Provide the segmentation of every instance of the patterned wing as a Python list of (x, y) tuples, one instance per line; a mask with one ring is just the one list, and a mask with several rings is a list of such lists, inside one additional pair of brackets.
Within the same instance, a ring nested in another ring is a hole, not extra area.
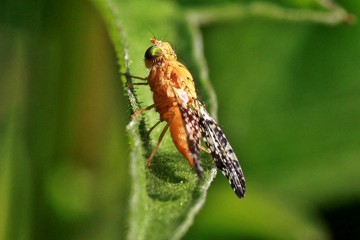
[(199, 123), (199, 117), (196, 111), (192, 109), (190, 107), (183, 104), (179, 104), (179, 106), (183, 121), (185, 128), (187, 141), (192, 158), (194, 160), (195, 168), (197, 174), (199, 178), (202, 178), (203, 174), (203, 170), (200, 159), (200, 153), (201, 133)]
[(225, 135), (214, 119), (210, 115), (203, 106), (200, 106), (199, 111), (199, 115), (200, 125), (202, 129), (202, 135), (205, 142), (207, 146), (210, 150), (212, 156), (216, 164), (217, 168), (221, 170), (224, 176), (228, 178), (230, 184), (237, 196), (240, 198), (244, 197), (246, 188), (244, 175), (237, 158)]

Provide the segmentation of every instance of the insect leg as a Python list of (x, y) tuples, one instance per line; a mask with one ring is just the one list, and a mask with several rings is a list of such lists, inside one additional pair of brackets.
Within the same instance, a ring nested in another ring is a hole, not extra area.
[(132, 116), (133, 119), (136, 119), (138, 116), (139, 115), (144, 112), (153, 108), (157, 106), (159, 104), (151, 104), (153, 105), (149, 105), (148, 107), (142, 109), (138, 109)]
[(127, 73), (122, 73), (121, 75), (125, 76), (127, 78), (139, 79), (140, 80), (147, 81), (148, 79), (149, 78), (145, 77), (134, 76)]
[(150, 128), (147, 134), (148, 134), (149, 137), (150, 135), (150, 133), (163, 121), (159, 120), (157, 123)]
[(171, 98), (169, 99), (168, 99), (164, 101), (157, 103), (152, 104), (147, 107), (142, 109), (138, 109), (132, 116), (133, 119), (137, 118), (138, 116), (139, 115), (144, 112), (158, 106), (162, 104), (167, 103), (171, 101), (173, 101), (173, 99)]
[[(148, 78), (144, 77), (133, 76), (127, 73), (122, 73), (121, 75), (125, 76), (127, 79), (126, 86), (127, 88), (131, 88), (135, 85), (148, 85)], [(145, 81), (147, 82), (139, 83), (134, 83), (130, 80), (132, 79), (136, 79), (144, 81)]]
[(212, 154), (211, 153), (210, 149), (203, 147), (205, 146), (200, 146), (200, 149), (208, 154)]
[(146, 83), (134, 83), (130, 82), (132, 83), (129, 82), (127, 84), (126, 82), (126, 87), (129, 88), (131, 88), (136, 85), (136, 86), (143, 85), (148, 85), (147, 81)]
[(159, 147), (162, 140), (164, 136), (170, 125), (171, 120), (170, 122), (169, 120), (164, 128), (161, 133), (157, 142), (157, 143), (154, 148), (149, 158), (147, 159), (146, 164), (147, 167), (150, 167), (151, 161)]

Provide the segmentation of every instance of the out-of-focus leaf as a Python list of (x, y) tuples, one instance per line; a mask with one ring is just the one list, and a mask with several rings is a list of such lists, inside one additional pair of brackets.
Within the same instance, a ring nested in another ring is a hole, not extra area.
[[(219, 100), (220, 123), (241, 161), (248, 184), (247, 197), (239, 202), (225, 180), (220, 176), (209, 192), (210, 199), (187, 237), (212, 239), (227, 238), (264, 238), (321, 239), (331, 237), (318, 214), (319, 209), (358, 200), (359, 164), (359, 92), (358, 75), (360, 50), (357, 44), (360, 33), (358, 26), (333, 25), (344, 22), (353, 24), (355, 18), (344, 9), (359, 15), (357, 1), (341, 1), (345, 8), (331, 0), (229, 1), (218, 0), (138, 1), (93, 0), (105, 20), (116, 51), (121, 73), (129, 70), (133, 75), (146, 76), (143, 57), (149, 38), (154, 36), (172, 43), (181, 61), (186, 64), (194, 75), (201, 98), (214, 113), (216, 109), (216, 97), (207, 81), (206, 63), (202, 53), (203, 36), (212, 77)], [(127, 234), (129, 239), (145, 239), (180, 238), (186, 231), (204, 201), (208, 185), (213, 177), (211, 160), (204, 156), (207, 180), (199, 182), (193, 170), (175, 149), (169, 137), (165, 138), (150, 170), (144, 168), (144, 163), (161, 130), (161, 126), (152, 133), (150, 141), (145, 138), (145, 130), (157, 122), (158, 116), (153, 110), (127, 127), (131, 149), (131, 179), (128, 174), (127, 142), (124, 136), (125, 118), (129, 119), (131, 110), (120, 96), (125, 88), (116, 72), (112, 50), (96, 10), (86, 1), (18, 1), (4, 1), (0, 9), (0, 203), (0, 239), (117, 239)], [(151, 93), (146, 86), (136, 89), (141, 108), (151, 104)], [(129, 181), (132, 187), (129, 211), (125, 205)]]
[[(205, 51), (209, 63), (210, 75), (218, 96), (220, 121), (224, 126), (224, 130), (233, 129), (228, 134), (236, 151), (240, 153), (248, 185), (247, 197), (244, 206), (240, 204), (226, 205), (221, 213), (231, 209), (237, 216), (230, 215), (228, 230), (225, 236), (261, 236), (252, 231), (261, 225), (256, 231), (267, 232), (263, 238), (279, 238), (276, 233), (288, 231), (292, 239), (313, 239), (317, 236), (321, 239), (327, 239), (329, 234), (316, 209), (358, 200), (360, 188), (354, 182), (359, 182), (360, 134), (359, 128), (360, 114), (359, 102), (360, 94), (359, 76), (360, 50), (357, 43), (360, 37), (359, 25), (349, 26), (342, 25), (334, 27), (325, 25), (299, 24), (246, 17), (243, 21), (236, 23), (220, 23), (204, 27)], [(189, 240), (201, 227), (201, 222), (207, 220), (215, 225), (223, 223), (217, 217), (211, 219), (210, 215), (219, 209), (204, 207), (204, 213), (199, 215), (199, 226), (195, 225), (190, 232)], [(229, 201), (222, 191), (214, 189), (215, 201), (219, 203)], [(210, 227), (208, 235), (211, 236), (219, 231)], [(296, 219), (297, 230), (291, 229), (294, 223), (290, 219)], [(314, 233), (313, 237), (305, 237), (302, 233)], [(353, 2), (349, 9), (360, 9)], [(273, 197), (280, 199), (280, 206), (273, 201)], [(264, 229), (268, 220), (269, 232)], [(268, 209), (277, 209), (270, 215)], [(237, 225), (243, 230), (236, 231)], [(215, 188), (221, 185), (215, 184)]]

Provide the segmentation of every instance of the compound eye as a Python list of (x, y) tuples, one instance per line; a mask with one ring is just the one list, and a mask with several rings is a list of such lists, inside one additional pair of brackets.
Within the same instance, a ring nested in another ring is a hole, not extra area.
[(162, 51), (161, 50), (158, 46), (154, 45), (150, 47), (146, 50), (145, 55), (145, 59), (150, 60), (154, 58), (159, 57), (162, 55)]

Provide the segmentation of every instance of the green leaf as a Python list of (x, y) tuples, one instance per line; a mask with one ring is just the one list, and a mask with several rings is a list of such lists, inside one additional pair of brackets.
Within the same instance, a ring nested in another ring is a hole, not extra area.
[[(200, 28), (214, 22), (234, 22), (251, 17), (258, 16), (273, 19), (300, 22), (316, 22), (328, 24), (335, 24), (352, 21), (352, 16), (341, 8), (335, 5), (331, 7), (324, 4), (325, 11), (318, 10), (315, 3), (311, 1), (300, 9), (283, 7), (278, 5), (255, 1), (248, 4), (235, 4), (231, 3), (220, 5), (214, 1), (207, 5), (198, 4), (194, 9), (190, 3), (188, 9), (182, 8), (172, 2), (158, 2), (151, 4), (144, 1), (100, 1), (94, 1), (107, 21), (120, 64), (120, 72), (124, 73), (130, 71), (132, 75), (143, 77), (147, 75), (142, 61), (144, 51), (149, 45), (148, 40), (153, 34), (158, 38), (171, 42), (175, 47), (178, 54), (185, 64), (190, 68), (194, 75), (203, 98), (216, 112), (216, 105), (215, 96), (207, 81), (207, 74), (205, 61), (202, 56), (201, 39)], [(206, 158), (206, 176), (204, 182), (199, 182), (195, 174), (174, 147), (169, 137), (165, 138), (150, 169), (145, 169), (144, 162), (152, 149), (162, 129), (160, 125), (153, 133), (150, 141), (146, 135), (147, 129), (156, 123), (159, 117), (154, 111), (149, 111), (144, 114), (144, 118), (131, 121), (127, 128), (129, 133), (131, 148), (131, 165), (132, 191), (130, 201), (128, 239), (178, 239), (183, 235), (193, 220), (194, 215), (199, 209), (205, 200), (206, 190), (215, 174), (211, 171), (213, 164)], [(297, 210), (284, 210), (275, 201), (265, 202), (260, 200), (262, 196), (256, 198), (245, 213), (249, 213), (248, 220), (255, 210), (254, 206), (264, 206), (265, 215), (269, 216), (278, 211), (281, 218), (293, 220), (287, 222), (279, 221), (276, 226), (288, 232), (288, 237), (323, 237), (322, 230), (307, 223), (307, 219), (297, 214)], [(136, 88), (136, 95), (128, 89), (128, 96), (133, 111), (139, 108), (138, 101), (144, 108), (152, 103), (151, 94), (148, 88)], [(221, 43), (226, 39), (232, 39), (234, 30), (230, 30), (228, 36), (220, 40), (215, 37), (211, 37), (217, 42), (212, 45), (212, 49), (218, 50), (218, 46), (222, 46), (228, 56), (235, 44)], [(216, 79), (224, 80), (223, 65), (229, 62), (227, 57), (213, 65), (222, 72)], [(253, 218), (250, 223), (258, 223), (258, 229), (251, 234), (266, 228), (266, 221), (262, 223)], [(240, 40), (250, 38), (247, 47), (258, 42), (250, 36), (242, 35)], [(294, 233), (289, 223), (295, 224), (302, 229)], [(278, 236), (268, 229), (263, 236)], [(233, 89), (239, 82), (232, 84), (230, 80), (225, 82)], [(257, 72), (250, 64), (245, 70)], [(244, 92), (244, 97), (239, 96), (238, 101), (247, 96), (248, 92)], [(223, 92), (221, 96), (231, 96), (227, 92)], [(222, 102), (223, 109), (229, 108)], [(218, 59), (216, 54), (211, 59)], [(243, 116), (244, 121), (250, 120)], [(217, 35), (223, 35), (222, 30)], [(227, 72), (234, 72), (230, 68)], [(277, 63), (275, 58), (272, 63)]]
[[(0, 69), (2, 74), (0, 84), (0, 239), (121, 239), (124, 234), (130, 239), (177, 239), (184, 235), (208, 195), (208, 200), (188, 234), (189, 239), (237, 239), (241, 237), (253, 239), (323, 239), (332, 237), (321, 214), (323, 208), (331, 209), (358, 201), (359, 163), (359, 57), (359, 25), (340, 25), (353, 22), (354, 17), (333, 1), (315, 0), (284, 0), (254, 1), (218, 0), (136, 1), (131, 0), (55, 1), (37, 0), (33, 2), (20, 0), (5, 2), (0, 9)], [(116, 73), (129, 70), (131, 74), (143, 77), (147, 75), (142, 58), (153, 35), (172, 43), (180, 59), (193, 73), (200, 96), (215, 117), (217, 109), (216, 97), (209, 82), (203, 47), (219, 101), (219, 122), (239, 157), (245, 172), (248, 185), (246, 198), (239, 202), (225, 178), (219, 177), (207, 193), (209, 185), (215, 174), (213, 161), (205, 154), (202, 158), (205, 164), (205, 180), (199, 181), (191, 167), (176, 150), (168, 135), (164, 140), (149, 170), (144, 165), (164, 125), (160, 125), (148, 139), (146, 132), (160, 117), (152, 110), (135, 121), (130, 120), (131, 111), (152, 104), (151, 93), (148, 87), (137, 87), (135, 91), (128, 91)], [(360, 15), (358, 1), (342, 1), (346, 9)], [(99, 12), (106, 21), (108, 32), (104, 31)], [(113, 47), (115, 47), (119, 65), (114, 64)], [(120, 96), (124, 91), (130, 100), (130, 105)], [(129, 172), (127, 146), (131, 147)], [(113, 46), (109, 41), (107, 32), (112, 37)], [(131, 185), (130, 200), (127, 189)]]
[[(131, 186), (128, 239), (178, 239), (183, 236), (188, 228), (192, 223), (195, 215), (199, 210), (205, 201), (206, 192), (216, 173), (213, 162), (205, 154), (201, 156), (204, 166), (204, 179), (199, 180), (195, 172), (174, 146), (169, 136), (165, 137), (152, 162), (150, 169), (145, 169), (145, 162), (157, 140), (164, 125), (160, 125), (152, 132), (150, 142), (147, 136), (147, 130), (158, 121), (159, 115), (154, 110), (145, 112), (143, 120), (139, 118), (131, 121), (127, 128), (129, 135), (131, 150), (130, 158)], [(209, 90), (202, 96), (212, 96), (211, 88), (206, 79), (206, 71), (202, 56), (201, 48), (194, 50), (195, 44), (202, 44), (195, 29), (189, 25), (185, 12), (172, 2), (160, 1), (155, 4), (149, 5), (147, 1), (95, 1), (107, 21), (120, 64), (120, 72), (124, 73), (128, 71), (134, 76), (146, 76), (145, 67), (143, 61), (143, 54), (150, 44), (149, 39), (155, 37), (168, 41), (175, 47), (179, 57), (190, 69), (194, 75), (199, 89)], [(132, 111), (139, 107), (138, 102), (141, 102), (141, 107), (145, 107), (153, 103), (149, 87), (137, 87), (134, 93), (130, 88), (127, 91)], [(215, 107), (214, 96), (206, 102), (211, 106)], [(205, 77), (200, 78), (201, 73)]]
[[(301, 17), (296, 21), (293, 15), (283, 19), (277, 18), (272, 19), (267, 16), (245, 14), (236, 21), (235, 13), (231, 17), (218, 19), (216, 14), (210, 15), (219, 22), (203, 28), (205, 50), (213, 84), (218, 94), (220, 122), (224, 124), (224, 130), (229, 129), (228, 137), (232, 143), (236, 152), (240, 153), (247, 181), (247, 195), (242, 204), (237, 204), (223, 193), (224, 184), (213, 184), (214, 195), (209, 194), (207, 205), (201, 213), (186, 239), (217, 239), (221, 238), (270, 239), (329, 239), (332, 231), (347, 231), (339, 227), (330, 230), (322, 214), (324, 208), (346, 207), (347, 203), (359, 203), (359, 186), (353, 183), (360, 181), (358, 172), (360, 138), (359, 125), (360, 113), (358, 105), (359, 99), (359, 64), (360, 48), (355, 43), (360, 37), (360, 29), (358, 25), (346, 25), (330, 26), (335, 22), (324, 16), (328, 14), (336, 16), (335, 12), (312, 12), (314, 17), (306, 18), (308, 11), (297, 10)], [(354, 14), (359, 14), (359, 4), (352, 2), (350, 9), (357, 10)], [(219, 208), (219, 201), (228, 203)], [(348, 217), (356, 218), (356, 211)], [(208, 22), (206, 16), (204, 12), (203, 22)], [(343, 219), (335, 219), (340, 223)]]

